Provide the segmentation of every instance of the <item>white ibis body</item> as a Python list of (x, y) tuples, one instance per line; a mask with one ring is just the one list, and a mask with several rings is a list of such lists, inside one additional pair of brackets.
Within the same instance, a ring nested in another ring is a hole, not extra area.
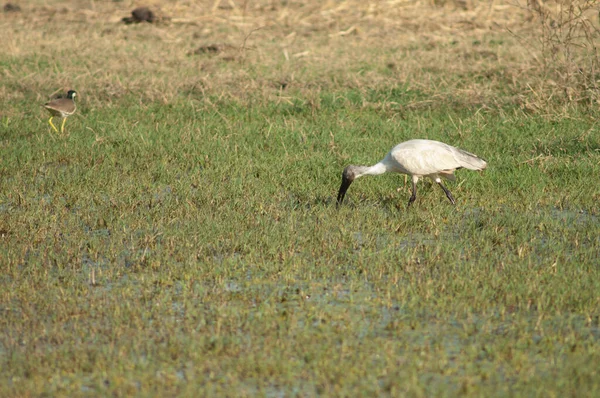
[(455, 180), (454, 171), (461, 168), (473, 170), (484, 170), (487, 166), (486, 161), (471, 153), (438, 141), (419, 139), (413, 139), (397, 145), (379, 162), (372, 166), (362, 166), (350, 165), (345, 168), (342, 175), (342, 182), (337, 199), (338, 206), (342, 203), (348, 188), (355, 179), (367, 175), (378, 175), (388, 172), (402, 173), (412, 176), (412, 193), (407, 206), (412, 204), (416, 198), (416, 184), (420, 178), (427, 177), (436, 182), (444, 191), (451, 203), (455, 205), (455, 201), (449, 190), (442, 184), (441, 177), (453, 181)]

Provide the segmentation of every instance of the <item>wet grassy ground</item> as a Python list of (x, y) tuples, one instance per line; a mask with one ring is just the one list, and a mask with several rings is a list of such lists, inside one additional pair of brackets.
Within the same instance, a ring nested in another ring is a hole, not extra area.
[[(291, 107), (265, 103), (248, 109), (225, 103), (210, 109), (186, 99), (169, 106), (129, 107), (108, 111), (85, 110), (68, 121), (69, 137), (53, 137), (39, 119), (12, 120), (4, 127), (1, 200), (2, 252), (2, 394), (155, 394), (191, 392), (281, 395), (293, 393), (451, 395), (469, 393), (480, 395), (593, 393), (598, 387), (599, 338), (598, 315), (599, 191), (593, 177), (599, 173), (597, 134), (581, 139), (581, 133), (595, 128), (593, 114), (553, 122), (539, 117), (443, 109), (410, 112), (400, 119), (341, 100), (312, 113), (304, 104)], [(336, 211), (334, 200), (344, 164), (376, 162), (396, 142), (415, 137), (437, 139), (465, 148), (487, 159), (490, 167), (482, 174), (459, 170), (457, 183), (448, 185), (459, 203), (453, 208), (438, 187), (422, 184), (414, 208), (405, 209), (411, 186), (400, 176), (390, 175), (361, 179), (350, 188), (347, 204)]]
[[(225, 22), (227, 9), (209, 32), (192, 25), (124, 26), (101, 21), (115, 5), (107, 3), (81, 14), (38, 7), (39, 20), (25, 20), (30, 29), (19, 34), (23, 21), (2, 16), (1, 24), (10, 27), (0, 55), (4, 68), (0, 117), (0, 396), (170, 395), (195, 396), (385, 395), (394, 396), (594, 396), (600, 387), (600, 259), (600, 187), (600, 148), (597, 107), (578, 104), (534, 111), (515, 99), (514, 86), (499, 84), (505, 91), (474, 98), (464, 90), (481, 81), (482, 74), (458, 74), (440, 69), (463, 42), (491, 47), (503, 63), (514, 46), (506, 34), (499, 39), (449, 37), (421, 32), (420, 41), (382, 41), (383, 50), (373, 47), (365, 25), (349, 36), (308, 29), (289, 45), (288, 60), (273, 61), (265, 55), (281, 51), (273, 31), (290, 42), (295, 36), (273, 24), (252, 34), (247, 53), (184, 55), (198, 38), (245, 37)], [(458, 204), (452, 207), (439, 187), (420, 182), (417, 201), (407, 210), (411, 183), (398, 174), (361, 178), (350, 187), (343, 206), (334, 206), (342, 170), (348, 164), (374, 164), (395, 144), (414, 137), (439, 140), (477, 154), (489, 162), (486, 172), (457, 171), (457, 182), (447, 184)], [(41, 105), (60, 83), (80, 92), (78, 113), (67, 120), (65, 136), (52, 133)], [(413, 59), (438, 61), (437, 69), (404, 79), (402, 74)], [(256, 14), (312, 15), (296, 3)], [(73, 35), (56, 60), (46, 48), (56, 49), (48, 37)], [(95, 24), (63, 23), (90, 14)], [(510, 81), (511, 71), (500, 64), (498, 75)], [(302, 44), (317, 43), (306, 56)], [(329, 52), (334, 61), (321, 62)]]

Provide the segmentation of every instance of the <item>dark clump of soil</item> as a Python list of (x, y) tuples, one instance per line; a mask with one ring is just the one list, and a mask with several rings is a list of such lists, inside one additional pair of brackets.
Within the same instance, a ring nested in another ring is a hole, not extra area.
[(17, 4), (11, 3), (9, 2), (4, 5), (3, 10), (6, 13), (15, 12), (19, 12), (21, 11), (21, 7)]
[(198, 47), (194, 52), (195, 54), (212, 53), (218, 53), (222, 51), (223, 50), (223, 46), (218, 44), (208, 44), (210, 45), (206, 45)]
[(213, 43), (209, 44), (203, 45), (194, 50), (189, 52), (188, 55), (212, 54), (218, 54), (223, 52), (229, 49), (233, 49), (234, 47), (228, 44), (223, 44)]
[(138, 7), (131, 12), (132, 16), (130, 17), (125, 17), (121, 20), (126, 24), (138, 23), (145, 22), (154, 23), (157, 19), (154, 13), (147, 7)]

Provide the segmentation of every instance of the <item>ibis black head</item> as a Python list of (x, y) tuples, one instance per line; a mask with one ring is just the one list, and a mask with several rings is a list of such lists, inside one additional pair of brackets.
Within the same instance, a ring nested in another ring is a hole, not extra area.
[(341, 205), (345, 196), (346, 192), (351, 184), (355, 178), (355, 171), (354, 173), (355, 166), (350, 165), (345, 168), (342, 174), (342, 182), (338, 193), (337, 200), (337, 206)]

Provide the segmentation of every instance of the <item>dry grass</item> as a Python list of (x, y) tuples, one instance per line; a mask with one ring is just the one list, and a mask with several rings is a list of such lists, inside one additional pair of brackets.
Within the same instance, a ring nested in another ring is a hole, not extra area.
[[(428, 103), (449, 100), (493, 108), (515, 102), (530, 110), (545, 111), (555, 104), (598, 101), (594, 85), (581, 86), (580, 80), (556, 78), (566, 63), (548, 59), (549, 32), (557, 26), (550, 11), (541, 12), (523, 2), (494, 1), (384, 1), (380, 2), (344, 1), (301, 2), (297, 1), (222, 1), (148, 3), (164, 20), (157, 24), (124, 25), (119, 22), (137, 5), (131, 2), (40, 2), (23, 6), (23, 12), (0, 14), (0, 27), (5, 34), (0, 46), (4, 61), (2, 79), (8, 83), (0, 87), (0, 96), (3, 100), (30, 98), (43, 101), (55, 90), (77, 88), (90, 106), (105, 106), (127, 93), (137, 93), (141, 101), (172, 101), (178, 94), (200, 98), (236, 98), (240, 100), (259, 97), (285, 102), (298, 93), (310, 101), (322, 90), (350, 88), (364, 90), (401, 85), (426, 93)], [(597, 38), (598, 21), (589, 19), (586, 14), (579, 17), (577, 29), (587, 28), (587, 41), (563, 40), (561, 50), (569, 49), (568, 67), (595, 64), (587, 44)], [(595, 82), (595, 71), (586, 69), (589, 82)], [(594, 1), (586, 9), (593, 9)]]

